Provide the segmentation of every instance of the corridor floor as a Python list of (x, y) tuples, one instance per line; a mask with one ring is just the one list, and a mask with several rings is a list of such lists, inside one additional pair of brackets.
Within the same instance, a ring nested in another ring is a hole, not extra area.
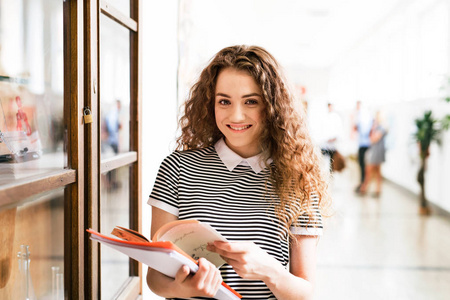
[(336, 174), (331, 186), (334, 205), (334, 215), (326, 219), (324, 235), (318, 245), (318, 262), (316, 292), (316, 299), (322, 300), (329, 299), (337, 300), (344, 299), (350, 300), (391, 299), (446, 299), (450, 299), (450, 216), (435, 211), (429, 216), (425, 217), (418, 215), (418, 198), (389, 182), (383, 182), (383, 191), (380, 198), (374, 198), (369, 195), (362, 197), (356, 195), (353, 190), (357, 183), (355, 166), (350, 165), (344, 172)]

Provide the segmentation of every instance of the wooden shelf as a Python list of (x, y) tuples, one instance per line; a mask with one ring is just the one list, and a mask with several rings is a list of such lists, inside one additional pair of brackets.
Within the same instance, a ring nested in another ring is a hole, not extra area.
[(104, 173), (121, 167), (129, 165), (137, 161), (137, 152), (133, 151), (125, 153), (119, 154), (115, 156), (104, 159), (101, 160), (100, 173)]
[(126, 16), (112, 5), (108, 3), (109, 2), (104, 0), (100, 2), (101, 12), (113, 20), (124, 26), (130, 30), (134, 32), (137, 32), (138, 28), (137, 22), (131, 18)]
[(2, 186), (12, 184), (18, 180), (37, 175), (44, 175), (50, 172), (56, 171), (64, 169), (65, 161), (64, 153), (62, 151), (60, 152), (49, 153), (43, 154), (36, 154), (36, 156), (32, 155), (25, 160), (21, 162), (4, 162), (0, 163), (0, 189), (2, 189)]
[(25, 202), (29, 198), (34, 195), (52, 190), (63, 187), (76, 181), (76, 171), (69, 169), (63, 169), (59, 170), (53, 170), (37, 175), (22, 178), (8, 184), (2, 185), (0, 187), (0, 209), (8, 208), (20, 205)]

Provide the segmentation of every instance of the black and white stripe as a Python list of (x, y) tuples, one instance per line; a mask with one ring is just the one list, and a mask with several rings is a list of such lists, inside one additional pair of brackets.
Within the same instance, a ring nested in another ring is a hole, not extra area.
[[(225, 167), (213, 146), (207, 148), (181, 152), (177, 151), (168, 156), (161, 164), (152, 193), (148, 203), (178, 216), (179, 219), (194, 219), (208, 223), (230, 241), (252, 241), (278, 260), (283, 266), (287, 267), (289, 260), (289, 246), (286, 232), (282, 227), (274, 212), (273, 199), (277, 199), (269, 180), (269, 170), (265, 169), (256, 174), (249, 165), (239, 165), (231, 172)], [(239, 277), (229, 265), (225, 265), (220, 268), (224, 281), (242, 295), (244, 299), (276, 299), (267, 287), (262, 281), (246, 280)], [(322, 230), (322, 222), (316, 196), (313, 200), (312, 210), (315, 216), (315, 220), (310, 222), (307, 216), (299, 217), (296, 226), (291, 228), (293, 234), (320, 235)]]

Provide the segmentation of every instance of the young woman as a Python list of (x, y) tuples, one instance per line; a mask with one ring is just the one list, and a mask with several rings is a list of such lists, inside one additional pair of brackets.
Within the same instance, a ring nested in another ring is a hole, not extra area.
[(199, 259), (199, 271), (194, 275), (190, 275), (187, 268), (181, 268), (174, 279), (165, 276), (149, 268), (147, 279), (148, 285), (153, 292), (167, 298), (214, 297), (222, 279), (246, 299), (310, 299), (313, 293), (316, 264), (316, 249), (318, 238), (322, 231), (322, 220), (320, 208), (328, 199), (325, 182), (320, 171), (319, 156), (309, 137), (305, 121), (300, 114), (281, 74), (278, 64), (271, 54), (262, 48), (254, 46), (233, 46), (221, 50), (203, 71), (198, 81), (192, 88), (180, 121), (181, 135), (178, 139), (178, 149), (162, 162), (149, 202), (152, 207), (152, 235), (165, 223), (179, 219), (195, 219), (208, 223), (224, 236), (229, 242), (216, 242), (207, 246), (209, 250), (219, 253), (227, 263), (218, 269), (205, 259)]
[(388, 131), (382, 126), (381, 117), (381, 113), (379, 110), (376, 114), (369, 136), (371, 145), (365, 155), (366, 164), (365, 171), (366, 172), (365, 179), (360, 189), (360, 194), (365, 195), (368, 189), (369, 185), (373, 178), (377, 179), (376, 180), (376, 189), (374, 193), (373, 192), (373, 197), (380, 197), (382, 185), (382, 179), (381, 166), (385, 159), (386, 148), (385, 147), (385, 138)]

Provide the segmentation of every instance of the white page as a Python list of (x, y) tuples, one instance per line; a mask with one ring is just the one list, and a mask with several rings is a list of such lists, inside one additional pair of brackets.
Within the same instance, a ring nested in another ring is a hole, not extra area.
[(192, 223), (184, 223), (173, 227), (160, 236), (158, 240), (162, 241), (163, 240), (170, 241), (183, 250), (192, 257), (197, 260), (201, 257), (205, 258), (217, 267), (219, 267), (226, 262), (216, 253), (208, 251), (206, 247), (209, 242), (213, 242), (217, 240), (224, 241), (228, 241), (207, 223), (200, 223), (194, 222)]

